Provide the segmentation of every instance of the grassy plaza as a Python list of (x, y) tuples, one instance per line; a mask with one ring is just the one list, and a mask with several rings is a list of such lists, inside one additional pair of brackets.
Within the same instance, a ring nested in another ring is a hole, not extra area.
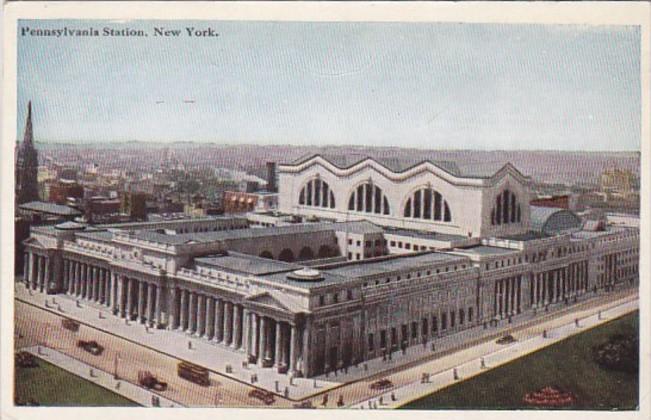
[(27, 368), (15, 367), (15, 401), (23, 403), (35, 402), (42, 406), (121, 406), (126, 407), (138, 405), (134, 402), (77, 376), (41, 359), (38, 359), (38, 367)]
[(521, 358), (513, 362), (411, 402), (400, 408), (421, 410), (444, 409), (533, 409), (523, 402), (524, 395), (547, 386), (555, 386), (576, 394), (576, 402), (566, 409), (615, 410), (632, 410), (638, 407), (639, 374), (602, 369), (593, 359), (592, 348), (605, 342), (614, 334), (639, 334), (639, 312), (635, 312), (564, 340), (558, 343)]

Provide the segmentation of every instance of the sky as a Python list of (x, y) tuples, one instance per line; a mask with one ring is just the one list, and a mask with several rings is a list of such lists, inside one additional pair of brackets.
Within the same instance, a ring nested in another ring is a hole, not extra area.
[[(21, 20), (18, 26), (18, 139), (22, 138), (28, 100), (33, 102), (34, 139), (41, 142), (174, 141), (269, 144), (401, 146), (442, 149), (640, 150), (640, 72), (639, 27), (627, 26), (514, 25), (453, 23), (398, 23), (159, 21)], [(53, 37), (20, 35), (23, 27), (43, 29), (126, 28), (145, 30), (147, 37)], [(186, 27), (213, 28), (219, 37), (190, 37), (184, 34)], [(153, 27), (183, 30), (179, 37), (155, 37)]]

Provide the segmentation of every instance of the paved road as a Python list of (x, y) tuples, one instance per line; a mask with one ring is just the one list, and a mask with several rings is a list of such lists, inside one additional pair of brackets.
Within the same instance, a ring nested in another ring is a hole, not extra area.
[[(15, 339), (15, 348), (33, 347), (40, 344), (53, 349), (98, 369), (113, 373), (117, 356), (119, 377), (132, 383), (137, 383), (137, 375), (139, 370), (148, 370), (169, 384), (168, 389), (160, 395), (187, 406), (214, 406), (245, 407), (266, 406), (261, 401), (247, 397), (251, 388), (239, 382), (220, 376), (211, 374), (211, 386), (204, 387), (179, 378), (176, 374), (178, 359), (164, 355), (113, 335), (82, 325), (77, 333), (61, 328), (62, 317), (50, 312), (16, 300), (15, 305), (15, 329), (24, 337)], [(96, 341), (106, 347), (101, 356), (94, 356), (75, 345), (79, 339)], [(288, 407), (292, 404), (286, 399), (276, 398), (275, 407)]]
[[(16, 300), (16, 327), (25, 337), (15, 340), (17, 348), (43, 344), (97, 368), (110, 372), (114, 370), (115, 358), (119, 353), (118, 374), (135, 384), (138, 370), (147, 369), (171, 385), (163, 395), (186, 406), (219, 406), (240, 407), (265, 406), (261, 401), (248, 397), (248, 393), (252, 388), (245, 384), (221, 375), (211, 374), (211, 387), (202, 387), (179, 378), (176, 374), (176, 366), (179, 360), (176, 353), (163, 354), (153, 349), (82, 324), (79, 332), (74, 333), (62, 328), (60, 315), (26, 303)], [(425, 349), (411, 348), (406, 356), (397, 356), (395, 362), (408, 361), (406, 365), (393, 367), (388, 372), (372, 374), (380, 369), (386, 370), (386, 364), (380, 360), (371, 361), (369, 372), (364, 372), (361, 367), (351, 369), (348, 375), (326, 378), (319, 378), (318, 382), (339, 387), (334, 390), (314, 389), (309, 381), (311, 394), (328, 392), (329, 396), (326, 408), (336, 408), (339, 395), (343, 395), (345, 407), (379, 396), (382, 392), (370, 390), (369, 385), (379, 377), (387, 377), (399, 388), (419, 380), (422, 372), (440, 372), (494, 352), (498, 349), (494, 335), (507, 333), (494, 330), (482, 331), (481, 329), (441, 338), (439, 352), (429, 355)], [(543, 329), (551, 329), (572, 321), (577, 317), (586, 317), (622, 299), (637, 299), (636, 291), (622, 291), (570, 306), (534, 319), (522, 318), (514, 324), (511, 333), (521, 340), (541, 334)], [(96, 340), (107, 348), (102, 356), (93, 356), (77, 347), (76, 342), (79, 338)], [(290, 407), (293, 402), (278, 396), (274, 407)], [(475, 341), (462, 343), (460, 337), (464, 334), (474, 334), (479, 336)], [(322, 408), (322, 394), (305, 399)], [(196, 357), (215, 354), (196, 350)], [(158, 331), (149, 338), (157, 338), (163, 331)], [(41, 305), (45, 295), (38, 295), (39, 301)], [(173, 335), (179, 340), (187, 340), (182, 336)], [(115, 321), (107, 318), (103, 322)], [(431, 359), (420, 360), (425, 356)]]
[(20, 349), (32, 354), (65, 370), (122, 396), (142, 406), (153, 407), (153, 397), (156, 396), (160, 399), (160, 407), (180, 407), (182, 405), (163, 396), (154, 392), (126, 381), (115, 379), (112, 373), (100, 370), (78, 360), (64, 354), (53, 349), (38, 345), (37, 346)]

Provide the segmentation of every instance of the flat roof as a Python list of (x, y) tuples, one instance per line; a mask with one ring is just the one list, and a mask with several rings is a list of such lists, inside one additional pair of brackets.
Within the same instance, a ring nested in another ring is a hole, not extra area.
[(318, 224), (303, 224), (280, 226), (265, 227), (252, 229), (252, 228), (205, 232), (195, 232), (179, 234), (167, 234), (158, 232), (154, 230), (143, 230), (137, 231), (131, 235), (138, 239), (170, 245), (177, 245), (194, 242), (199, 243), (206, 243), (237, 239), (251, 239), (271, 236), (296, 234), (329, 231), (334, 231), (334, 224), (330, 223), (320, 223)]
[(20, 209), (39, 212), (57, 215), (66, 216), (74, 216), (81, 215), (81, 212), (73, 208), (66, 206), (53, 203), (38, 201), (31, 202), (19, 205)]
[(513, 241), (517, 241), (524, 242), (548, 238), (549, 236), (541, 232), (534, 231), (530, 231), (525, 233), (512, 235), (500, 236), (499, 239), (504, 239)]
[(419, 231), (406, 229), (397, 229), (385, 228), (385, 234), (404, 236), (409, 237), (427, 240), (442, 241), (457, 241), (469, 239), (467, 236), (432, 232)]
[(497, 256), (501, 255), (512, 254), (520, 252), (521, 251), (513, 249), (507, 248), (496, 247), (490, 246), (481, 245), (465, 248), (455, 248), (454, 252), (471, 254), (481, 256)]
[(467, 261), (465, 257), (445, 253), (433, 252), (426, 252), (428, 253), (406, 254), (390, 258), (373, 259), (350, 263), (333, 268), (323, 268), (321, 271), (350, 278), (355, 278), (371, 276), (378, 274), (415, 269), (443, 263), (459, 263)]
[(281, 261), (263, 258), (251, 255), (243, 254), (229, 251), (227, 254), (195, 258), (194, 261), (203, 266), (213, 267), (227, 271), (255, 275), (260, 275), (299, 270), (302, 266)]

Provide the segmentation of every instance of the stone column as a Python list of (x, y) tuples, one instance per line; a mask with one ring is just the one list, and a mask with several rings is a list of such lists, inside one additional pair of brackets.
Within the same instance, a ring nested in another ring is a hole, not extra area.
[(138, 280), (137, 312), (138, 322), (143, 323), (145, 322), (145, 305), (146, 301), (145, 296), (145, 282), (141, 280)]
[(281, 363), (281, 331), (280, 329), (281, 325), (279, 321), (275, 320), (273, 322), (274, 329), (273, 327), (273, 334), (275, 347), (274, 354), (274, 367), (279, 367)]
[(267, 355), (267, 340), (268, 342), (267, 335), (268, 325), (266, 317), (262, 316), (260, 319), (260, 350), (259, 354), (258, 363), (261, 367), (263, 365), (263, 361)]
[(289, 368), (292, 373), (296, 370), (297, 357), (298, 337), (296, 325), (292, 324), (290, 326), (290, 355)]
[(111, 307), (112, 301), (114, 300), (115, 296), (113, 292), (114, 290), (113, 282), (114, 284), (112, 272), (107, 269), (105, 272), (105, 278), (106, 282), (105, 291), (105, 298), (104, 302), (107, 307)]
[(196, 292), (190, 292), (189, 319), (187, 331), (192, 333), (196, 330), (197, 298)]
[[(26, 252), (24, 252), (23, 261), (23, 282), (28, 285), (28, 280), (29, 260), (29, 254)], [(64, 259), (64, 265), (65, 263), (66, 259), (65, 261)]]
[(75, 290), (75, 294), (77, 297), (81, 297), (82, 291), (82, 275), (83, 277), (82, 268), (82, 263), (80, 262), (76, 262), (76, 271)]
[(124, 276), (119, 276), (116, 272), (117, 285), (117, 289), (116, 302), (113, 303), (115, 307), (117, 303), (118, 312), (118, 316), (123, 318), (126, 316), (125, 301), (125, 297), (126, 287), (125, 280)]
[[(68, 281), (69, 261), (66, 259), (62, 259), (63, 264), (62, 273), (62, 286), (65, 292), (66, 290), (67, 292)], [(23, 276), (25, 278), (27, 274), (27, 260), (24, 259)]]
[(259, 316), (255, 313), (251, 313), (252, 326), (251, 337), (251, 343), (249, 353), (255, 357), (259, 357)]
[(301, 357), (303, 362), (302, 364), (303, 376), (309, 376), (311, 369), (310, 346), (311, 332), (310, 330), (311, 326), (311, 322), (309, 318), (305, 322), (302, 333), (302, 342)]
[(232, 323), (233, 317), (233, 306), (232, 302), (228, 301), (225, 303), (224, 318), (224, 344), (229, 346), (232, 342), (233, 338), (233, 327)]
[(29, 258), (28, 275), (26, 281), (26, 287), (29, 288), (33, 288), (33, 284), (35, 283), (35, 256), (33, 252), (28, 253)]
[(177, 328), (178, 317), (177, 296), (177, 288), (173, 286), (170, 289), (168, 307), (168, 324), (167, 328), (173, 330)]
[(249, 354), (250, 339), (251, 331), (251, 315), (248, 309), (243, 309), (243, 324), (242, 343), (242, 347), (247, 355)]
[(233, 331), (232, 348), (237, 349), (240, 347), (242, 339), (241, 332), (242, 331), (241, 326), (242, 319), (241, 314), (241, 306), (238, 304), (233, 304)]
[(109, 304), (114, 314), (118, 311), (118, 307), (117, 303), (119, 298), (118, 289), (118, 281), (117, 274), (113, 272), (109, 272), (110, 280), (110, 295), (109, 302), (107, 302), (107, 307)]
[(133, 302), (134, 296), (133, 290), (134, 280), (128, 277), (125, 277), (127, 308), (126, 307), (127, 312), (126, 317), (130, 320), (132, 319), (133, 311)]
[(219, 342), (223, 341), (224, 335), (224, 303), (223, 299), (217, 299), (216, 312), (215, 334), (214, 339)]
[(48, 257), (44, 257), (44, 269), (43, 280), (40, 286), (40, 291), (42, 292), (47, 291), (48, 287), (49, 287), (50, 277), (50, 258)]
[(215, 317), (215, 299), (211, 296), (207, 296), (206, 315), (205, 313), (206, 321), (206, 329), (205, 334), (206, 338), (210, 340), (214, 337)]
[(156, 288), (158, 287), (151, 283), (149, 283), (147, 287), (148, 296), (147, 299), (147, 322), (150, 327), (153, 327), (155, 323), (156, 296)]
[(161, 309), (162, 303), (162, 285), (151, 285), (155, 290), (155, 300), (154, 311), (155, 321), (154, 325), (157, 329), (161, 326), (162, 322), (162, 318), (161, 314), (162, 308)]
[(202, 336), (205, 332), (205, 325), (206, 303), (204, 294), (198, 294), (197, 315), (197, 325), (196, 336)]
[(181, 330), (187, 330), (187, 321), (188, 299), (188, 291), (180, 288), (180, 304), (181, 308), (180, 315), (180, 322), (179, 326)]
[(97, 267), (93, 267), (93, 294), (92, 298), (95, 302), (99, 300), (99, 291), (100, 285), (99, 270)]

